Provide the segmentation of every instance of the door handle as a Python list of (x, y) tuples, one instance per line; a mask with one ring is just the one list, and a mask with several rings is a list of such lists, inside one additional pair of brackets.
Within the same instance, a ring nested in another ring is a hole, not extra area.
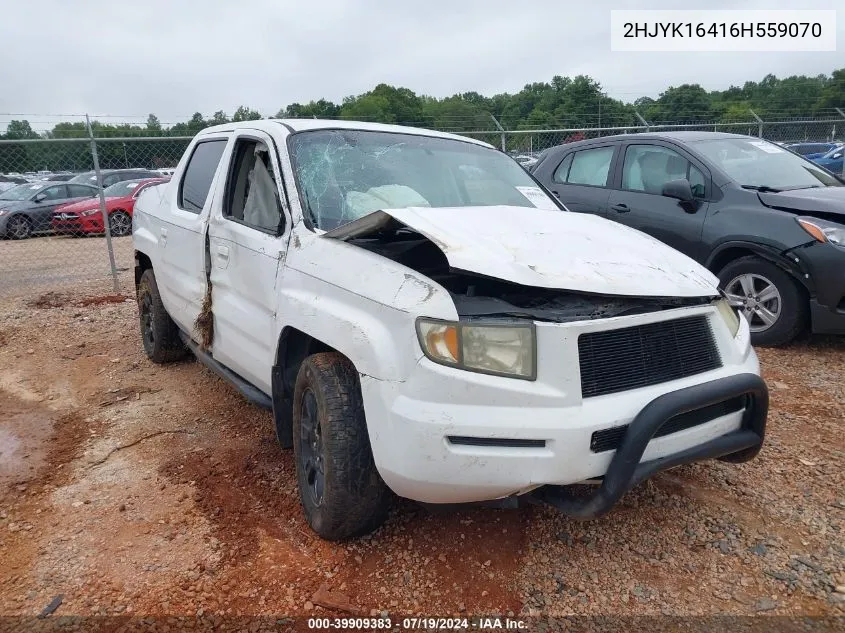
[(167, 240), (168, 232), (166, 228), (161, 228), (160, 231), (160, 240), (162, 245), (166, 245)]
[(215, 245), (213, 249), (216, 261), (216, 267), (222, 269), (228, 268), (229, 260), (229, 247), (221, 245)]
[(611, 209), (619, 213), (626, 213), (630, 212), (630, 209), (627, 204), (621, 203), (620, 204), (616, 204), (611, 206)]

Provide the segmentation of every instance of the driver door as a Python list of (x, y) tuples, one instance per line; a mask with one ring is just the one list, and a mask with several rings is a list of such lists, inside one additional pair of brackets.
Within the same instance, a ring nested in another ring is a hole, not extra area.
[[(702, 261), (707, 255), (701, 240), (711, 187), (709, 174), (704, 166), (694, 162), (669, 145), (628, 142), (622, 149), (621, 170), (617, 169), (614, 186), (608, 201), (608, 218), (644, 232), (698, 261)], [(664, 183), (681, 179), (688, 179), (695, 199), (688, 204), (661, 194)]]
[(289, 212), (283, 203), (282, 187), (277, 149), (273, 140), (268, 134), (257, 130), (243, 129), (236, 131), (227, 176), (220, 178), (210, 216), (208, 232), (211, 267), (212, 302), (214, 317), (214, 336), (212, 351), (214, 358), (269, 395), (272, 391), (271, 374), (275, 352), (274, 342), (279, 296), (277, 278), (284, 265), (291, 225)]
[(32, 227), (34, 232), (45, 231), (50, 230), (52, 221), (53, 211), (59, 206), (69, 202), (68, 198), (67, 185), (62, 184), (49, 187), (40, 191), (33, 199), (34, 204), (29, 214), (32, 222)]

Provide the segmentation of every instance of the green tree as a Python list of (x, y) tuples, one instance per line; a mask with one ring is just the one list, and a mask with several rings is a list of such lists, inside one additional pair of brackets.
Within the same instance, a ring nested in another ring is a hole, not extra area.
[(351, 119), (360, 119), (388, 123), (396, 123), (406, 125), (420, 125), (423, 121), (423, 100), (412, 91), (406, 88), (399, 88), (384, 84), (379, 84), (371, 91), (355, 97), (347, 97), (344, 101), (340, 114), (342, 118)]
[(827, 110), (835, 108), (845, 109), (845, 68), (841, 68), (833, 71), (832, 75), (826, 82), (814, 107), (815, 111)]
[(229, 123), (230, 121), (227, 115), (221, 110), (215, 112), (209, 122), (212, 125), (217, 125)]
[(28, 120), (11, 120), (7, 127), (5, 138), (11, 140), (34, 139), (40, 138), (39, 134), (33, 131)]
[(156, 115), (151, 113), (147, 118), (146, 129), (151, 132), (159, 133), (162, 131), (162, 127), (158, 118)]
[(715, 118), (711, 95), (698, 84), (684, 84), (676, 87), (671, 87), (659, 95), (658, 99), (646, 109), (646, 113), (641, 113), (649, 123), (659, 123), (663, 122), (676, 123), (712, 122)]
[(311, 101), (304, 105), (297, 103), (293, 103), (279, 110), (275, 116), (278, 118), (325, 118), (329, 119), (336, 118), (340, 115), (341, 106), (322, 98), (316, 101)]
[(232, 121), (237, 122), (262, 119), (261, 113), (242, 105), (237, 108), (232, 118)]

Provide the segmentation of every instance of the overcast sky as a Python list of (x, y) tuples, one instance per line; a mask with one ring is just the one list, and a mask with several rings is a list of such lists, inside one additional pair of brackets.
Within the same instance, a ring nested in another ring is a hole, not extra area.
[(630, 101), (641, 95), (655, 96), (668, 85), (697, 82), (709, 89), (719, 89), (774, 73), (779, 76), (826, 73), (845, 65), (845, 11), (838, 12), (838, 53), (615, 53), (610, 51), (610, 9), (639, 8), (835, 9), (841, 2), (830, 0), (745, 0), (667, 1), (455, 0), (195, 0), (145, 0), (138, 2), (107, 0), (5, 0), (0, 21), (0, 128), (14, 115), (27, 114), (36, 129), (47, 126), (48, 115), (86, 113), (117, 116), (111, 121), (130, 120), (155, 112), (164, 124), (183, 120), (195, 112), (231, 111), (243, 103), (269, 116), (288, 103), (324, 97), (335, 101), (385, 82), (440, 97), (471, 90), (486, 94), (517, 91), (528, 82), (549, 80), (553, 75), (588, 74), (601, 82), (608, 95)]

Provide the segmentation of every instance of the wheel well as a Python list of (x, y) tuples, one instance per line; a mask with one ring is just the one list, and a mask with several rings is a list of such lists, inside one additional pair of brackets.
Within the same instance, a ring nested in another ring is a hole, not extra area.
[(718, 253), (717, 253), (709, 263), (708, 267), (710, 271), (717, 275), (726, 265), (735, 260), (744, 257), (753, 256), (769, 262), (779, 267), (789, 274), (797, 282), (796, 284), (800, 291), (808, 301), (813, 293), (801, 276), (800, 272), (795, 270), (784, 261), (778, 261), (778, 258), (770, 257), (745, 247), (730, 247)]
[(143, 272), (148, 269), (152, 269), (152, 264), (150, 258), (142, 252), (136, 251), (135, 254), (135, 285), (137, 290)]
[(758, 256), (758, 254), (750, 249), (741, 247), (731, 247), (719, 252), (710, 262), (708, 266), (710, 271), (716, 274), (730, 262), (742, 257), (751, 256)]
[(293, 327), (285, 327), (280, 336), (277, 350), (274, 377), (282, 383), (276, 384), (274, 379), (274, 393), (277, 387), (281, 387), (281, 396), (291, 398), (299, 369), (305, 358), (313, 354), (323, 352), (336, 352), (337, 350), (317, 339)]

